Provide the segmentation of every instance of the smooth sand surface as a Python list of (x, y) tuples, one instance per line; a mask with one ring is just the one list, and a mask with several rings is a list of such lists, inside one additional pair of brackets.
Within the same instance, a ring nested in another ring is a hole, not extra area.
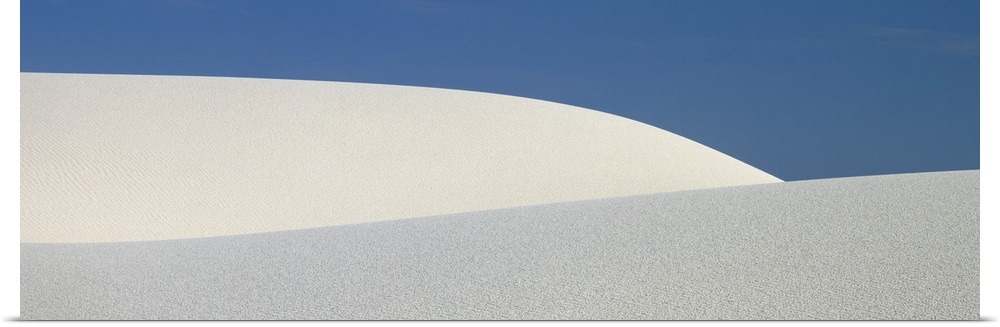
[(193, 239), (119, 243), (55, 244), (21, 244), (21, 319), (979, 319), (979, 170), (804, 181), (698, 190), (554, 204), (262, 234)]
[(717, 151), (661, 129), (606, 113), (544, 101), (485, 93), (415, 87), (344, 83), (236, 78), (21, 73), (21, 242), (102, 242), (170, 239), (243, 234), (328, 226), (569, 201), (739, 185), (779, 182), (776, 178)]

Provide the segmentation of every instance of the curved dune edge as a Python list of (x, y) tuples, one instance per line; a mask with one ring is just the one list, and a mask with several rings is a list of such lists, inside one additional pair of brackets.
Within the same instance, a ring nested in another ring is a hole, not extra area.
[(620, 196), (762, 183), (781, 182), (777, 178), (707, 147), (654, 127), (605, 113), (545, 101), (476, 92), (371, 84), (205, 77), (21, 73), (21, 242), (108, 242), (190, 238), (279, 231)]
[(665, 193), (302, 230), (210, 238), (127, 243), (21, 244), (21, 319), (243, 319), (486, 320), (586, 319), (771, 320), (973, 320), (979, 318), (979, 170), (818, 180)]

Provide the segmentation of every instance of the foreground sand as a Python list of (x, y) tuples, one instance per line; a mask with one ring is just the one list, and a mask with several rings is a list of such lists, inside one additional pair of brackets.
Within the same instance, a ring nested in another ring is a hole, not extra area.
[(74, 244), (21, 244), (21, 319), (977, 319), (979, 314), (979, 171), (961, 171), (805, 181), (676, 192), (545, 205), (253, 235), (142, 242)]
[(550, 102), (485, 93), (385, 85), (234, 78), (21, 73), (21, 242), (112, 242), (204, 237), (299, 229), (558, 202), (727, 186), (780, 182), (777, 178), (714, 150), (661, 129), (605, 113)]

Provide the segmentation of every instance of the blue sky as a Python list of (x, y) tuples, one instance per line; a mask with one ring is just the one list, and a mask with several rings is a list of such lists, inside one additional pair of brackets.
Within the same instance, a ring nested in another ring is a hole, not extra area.
[(616, 114), (669, 130), (728, 154), (783, 179), (790, 180), (979, 168), (979, 59), (979, 2), (958, 0), (931, 1), (713, 0), (592, 1), (576, 0), (439, 1), (435, 0), (313, 1), (105, 0), (81, 1), (35, 0), (21, 2), (21, 71), (228, 76), (362, 82), (426, 86), (490, 92), (554, 101)]

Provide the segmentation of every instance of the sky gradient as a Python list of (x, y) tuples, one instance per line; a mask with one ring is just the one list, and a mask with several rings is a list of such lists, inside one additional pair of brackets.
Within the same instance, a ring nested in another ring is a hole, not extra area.
[(254, 77), (414, 85), (499, 93), (558, 102), (612, 113), (665, 129), (716, 149), (785, 180), (793, 180), (979, 168), (979, 2), (958, 0), (848, 1), (687, 0), (683, 1), (432, 1), (428, 0), (366, 1), (227, 1), (171, 0), (152, 1), (106, 0), (81, 1), (38, 0), (21, 2), (21, 72), (101, 73)]

